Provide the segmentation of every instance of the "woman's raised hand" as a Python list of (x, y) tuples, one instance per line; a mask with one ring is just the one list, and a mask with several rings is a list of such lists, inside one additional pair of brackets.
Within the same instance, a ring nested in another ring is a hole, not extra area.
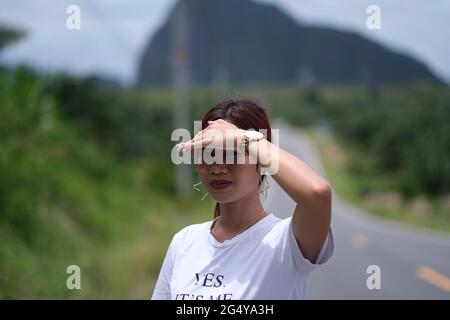
[(177, 144), (176, 146), (182, 150), (182, 152), (194, 149), (200, 149), (205, 147), (223, 150), (236, 150), (237, 146), (245, 131), (239, 128), (233, 124), (222, 119), (212, 121), (208, 121), (208, 127), (198, 132), (194, 137), (194, 138), (184, 143)]

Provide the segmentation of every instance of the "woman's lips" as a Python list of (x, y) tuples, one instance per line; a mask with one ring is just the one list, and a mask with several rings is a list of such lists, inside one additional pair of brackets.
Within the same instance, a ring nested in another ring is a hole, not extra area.
[(222, 190), (228, 188), (232, 183), (231, 181), (225, 180), (214, 180), (210, 182), (210, 184), (214, 189), (218, 190)]

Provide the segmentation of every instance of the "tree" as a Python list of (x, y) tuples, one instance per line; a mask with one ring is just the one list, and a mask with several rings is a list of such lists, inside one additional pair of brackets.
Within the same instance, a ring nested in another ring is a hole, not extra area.
[(0, 51), (5, 47), (10, 44), (11, 44), (21, 39), (25, 36), (25, 32), (21, 30), (12, 28), (5, 26), (1, 26), (0, 24)]

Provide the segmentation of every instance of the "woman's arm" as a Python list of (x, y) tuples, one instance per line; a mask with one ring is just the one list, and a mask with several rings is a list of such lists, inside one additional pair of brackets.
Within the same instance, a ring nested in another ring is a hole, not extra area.
[[(314, 264), (330, 229), (331, 217), (331, 203), (332, 193), (331, 188), (328, 182), (310, 168), (305, 162), (268, 141), (264, 139), (259, 141), (250, 141), (249, 148), (249, 154), (263, 164), (279, 164), (276, 166), (271, 166), (271, 168), (277, 168), (276, 172), (269, 169), (267, 171), (281, 187), (297, 204), (293, 214), (292, 223), (293, 230), (299, 247), (304, 257)], [(239, 134), (243, 134), (242, 130)]]

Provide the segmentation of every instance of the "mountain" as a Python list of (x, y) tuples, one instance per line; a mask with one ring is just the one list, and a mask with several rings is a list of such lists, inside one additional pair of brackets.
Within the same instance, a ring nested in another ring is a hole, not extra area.
[(307, 26), (297, 22), (274, 6), (254, 2), (250, 0), (180, 0), (175, 6), (164, 25), (155, 34), (144, 51), (139, 62), (138, 85), (169, 85), (172, 78), (171, 59), (172, 37), (176, 18), (184, 11), (187, 21), (185, 31), (186, 35), (190, 78), (193, 84), (209, 84), (221, 82), (244, 84), (267, 84), (272, 83), (377, 85), (390, 84), (398, 85), (422, 82), (443, 83), (424, 64), (404, 54), (394, 52), (355, 33), (339, 31), (323, 27)]

